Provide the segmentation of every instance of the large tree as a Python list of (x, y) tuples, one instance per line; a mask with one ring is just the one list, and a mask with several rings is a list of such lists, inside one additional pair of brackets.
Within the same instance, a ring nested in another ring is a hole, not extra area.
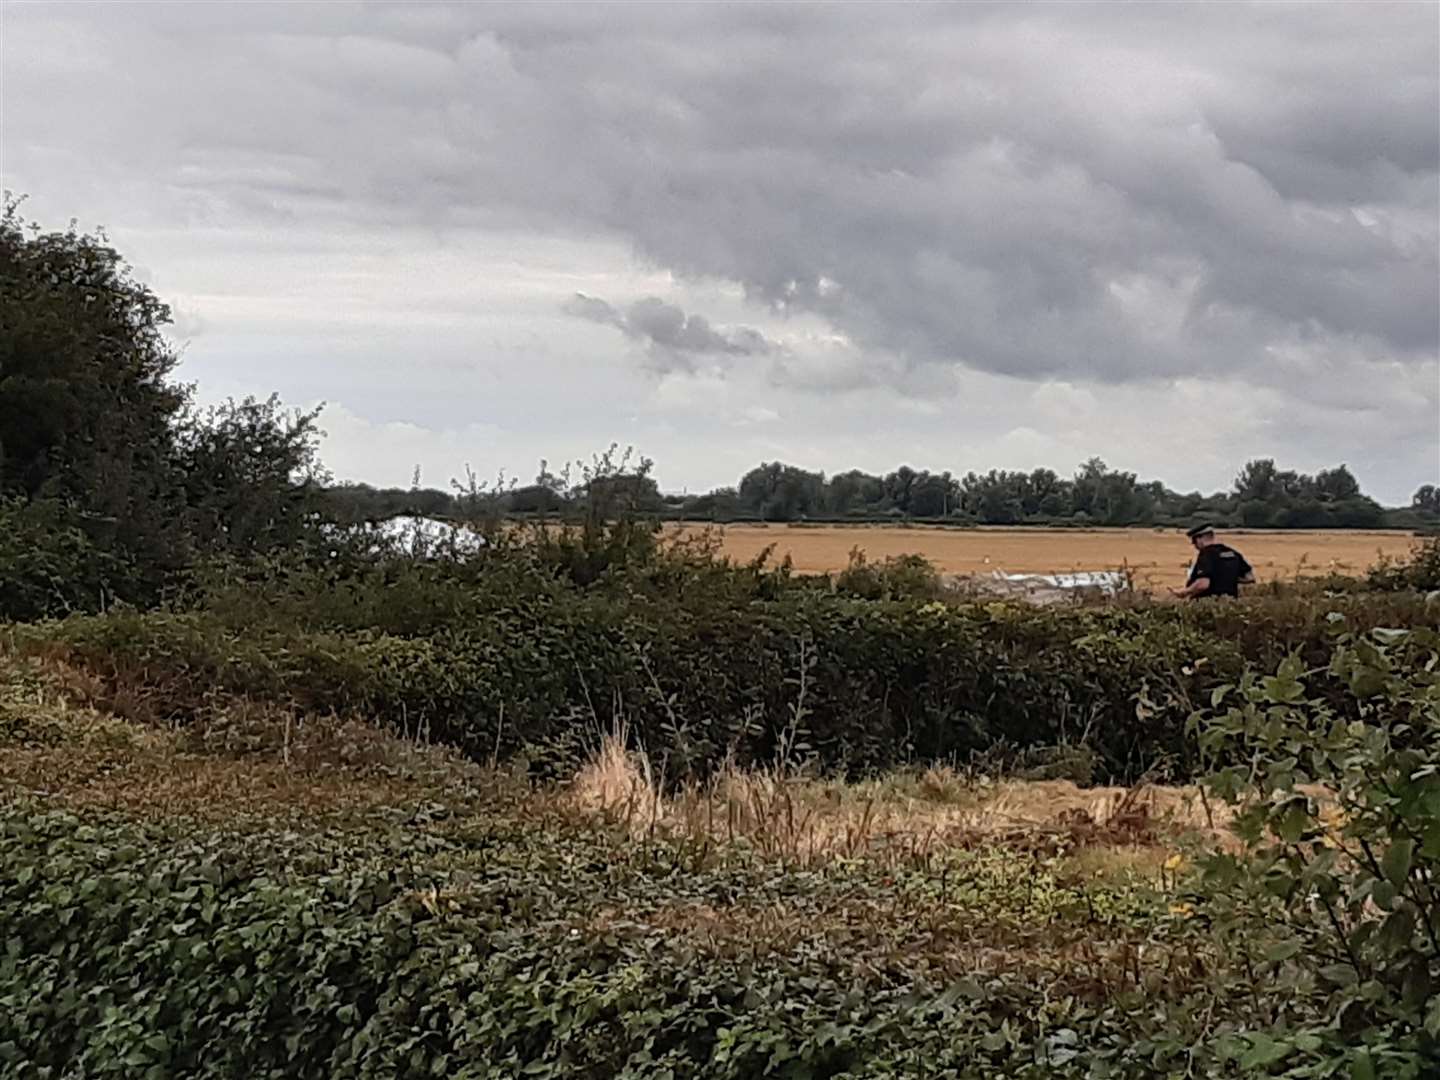
[(178, 477), (171, 454), (173, 426), (187, 404), (188, 390), (170, 378), (179, 358), (163, 334), (170, 310), (148, 288), (134, 280), (122, 258), (101, 235), (84, 235), (72, 227), (64, 232), (45, 232), (22, 221), (17, 200), (7, 197), (0, 215), (0, 489), (27, 499), (53, 499), (73, 508), (97, 543), (133, 550), (144, 549), (159, 563), (174, 561), (180, 555), (182, 524), (173, 512)]
[[(0, 492), (8, 531), (64, 555), (65, 566), (84, 560), (87, 574), (61, 573), (38, 551), (21, 558), (0, 554), (0, 615), (33, 612), (43, 597), (55, 597), (48, 610), (100, 604), (108, 597), (149, 602), (199, 555), (244, 554), (291, 543), (315, 525), (320, 474), (316, 454), (315, 414), (287, 414), (275, 399), (234, 403), (201, 413), (191, 407), (189, 388), (173, 380), (178, 355), (164, 335), (170, 310), (136, 279), (103, 234), (45, 231), (21, 219), (18, 201), (7, 196), (0, 214)], [(56, 590), (55, 581), (94, 577), (94, 588)], [(3, 597), (29, 598), (12, 604)]]

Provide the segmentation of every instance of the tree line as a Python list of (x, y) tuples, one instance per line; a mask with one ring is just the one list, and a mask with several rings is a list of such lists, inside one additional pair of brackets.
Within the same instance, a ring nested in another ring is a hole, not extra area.
[[(1132, 526), (1186, 526), (1206, 519), (1218, 525), (1257, 528), (1433, 528), (1440, 525), (1440, 488), (1422, 485), (1408, 507), (1387, 508), (1363, 493), (1356, 478), (1344, 463), (1311, 475), (1279, 468), (1273, 459), (1253, 459), (1242, 468), (1228, 492), (1177, 492), (1158, 481), (1141, 481), (1135, 473), (1113, 469), (1094, 457), (1067, 478), (1052, 470), (970, 472), (960, 475), (901, 467), (882, 476), (853, 470), (831, 476), (779, 462), (763, 463), (745, 474), (736, 485), (698, 494), (664, 494), (646, 469), (627, 477), (629, 504), (646, 512), (675, 519), (726, 522), (876, 521), (901, 520), (969, 525)], [(443, 517), (460, 513), (462, 495), (418, 485), (408, 489), (381, 489), (362, 484), (335, 485), (324, 492), (334, 514), (346, 520), (378, 520), (402, 514)], [(569, 484), (543, 464), (534, 483), (493, 486), (489, 496), (501, 511), (515, 516), (559, 515), (585, 502), (592, 492), (587, 484)]]

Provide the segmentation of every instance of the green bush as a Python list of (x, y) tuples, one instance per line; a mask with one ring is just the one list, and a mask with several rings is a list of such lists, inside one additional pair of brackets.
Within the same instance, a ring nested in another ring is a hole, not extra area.
[(0, 619), (30, 620), (59, 616), (75, 611), (94, 611), (113, 598), (109, 583), (121, 568), (121, 562), (97, 547), (80, 526), (80, 517), (63, 503), (53, 500), (0, 499)]
[[(436, 1076), (746, 1080), (758, 1076), (832, 1078), (1009, 1077), (1054, 1080), (1270, 1076), (1275, 1059), (1236, 1059), (1228, 1038), (1246, 1005), (1185, 980), (1152, 980), (1144, 992), (1100, 983), (1087, 971), (963, 972), (944, 962), (945, 946), (891, 909), (930, 902), (946, 880), (966, 883), (950, 907), (951, 918), (987, 926), (1016, 916), (1049, 922), (1062, 934), (1094, 934), (1096, 914), (1123, 921), (1163, 952), (1188, 956), (1193, 925), (1165, 921), (1152, 896), (1061, 884), (1042, 863), (1019, 875), (1007, 853), (949, 852), (939, 864), (904, 872), (854, 864), (787, 873), (761, 860), (701, 868), (683, 847), (613, 848), (600, 836), (493, 817), (454, 829), (422, 824), (378, 826), (364, 832), (231, 831), (88, 818), (11, 803), (0, 831), (0, 915), (9, 943), (0, 958), (0, 1064), (16, 1080), (63, 1076), (308, 1078)], [(732, 942), (709, 947), (654, 920), (658, 911), (764, 903), (782, 901), (800, 925), (815, 921), (839, 901), (871, 900), (873, 917), (860, 925), (801, 933), (788, 945)], [(1250, 1054), (1264, 1032), (1248, 1030)]]
[(877, 564), (869, 562), (859, 547), (850, 551), (848, 567), (835, 577), (835, 587), (840, 593), (864, 599), (931, 599), (940, 595), (942, 590), (941, 579), (934, 566), (921, 556), (909, 555), (888, 558)]
[[(862, 600), (750, 570), (717, 577), (715, 588), (657, 584), (658, 568), (618, 589), (573, 590), (535, 566), (507, 560), (461, 584), (434, 567), (330, 577), (319, 571), (236, 586), (202, 612), (119, 612), (12, 629), (26, 649), (58, 651), (101, 676), (128, 713), (176, 722), (198, 713), (216, 692), (272, 698), (313, 710), (355, 713), (457, 745), (476, 758), (527, 756), (540, 770), (571, 768), (584, 745), (623, 720), (672, 780), (704, 775), (726, 760), (769, 763), (783, 748), (833, 772), (867, 772), (916, 761), (961, 761), (988, 749), (1082, 746), (1093, 752), (1096, 779), (1192, 775), (1195, 751), (1183, 728), (1195, 704), (1216, 685), (1238, 679), (1247, 662), (1268, 668), (1293, 651), (1315, 663), (1328, 656), (1334, 614), (1356, 627), (1425, 625), (1432, 615), (1419, 596), (1289, 598), (1251, 603), (1120, 609), (1036, 609), (1021, 605)], [(1346, 709), (1343, 685), (1325, 686), (1335, 708)]]
[(1373, 588), (1386, 591), (1405, 590), (1419, 590), (1432, 592), (1440, 589), (1440, 537), (1431, 537), (1423, 542), (1408, 560), (1382, 560), (1368, 575), (1368, 584)]
[[(1214, 690), (1215, 712), (1194, 718), (1202, 752), (1232, 762), (1206, 778), (1212, 793), (1242, 808), (1235, 825), (1247, 848), (1244, 857), (1222, 853), (1208, 858), (1199, 901), (1238, 964), (1235, 991), (1266, 981), (1286, 986), (1284, 998), (1255, 998), (1255, 1017), (1268, 1034), (1230, 1039), (1236, 1059), (1257, 1055), (1291, 1067), (1286, 1076), (1421, 1077), (1440, 1066), (1440, 634), (1418, 628), (1344, 635), (1325, 666), (1313, 669), (1294, 656), (1268, 677), (1248, 672), (1238, 685)], [(1349, 717), (1340, 713), (1314, 685), (1322, 680), (1343, 683), (1355, 706)]]
[[(80, 818), (10, 804), (0, 838), (0, 916), (11, 944), (0, 958), (0, 1061), (16, 1080), (65, 1075), (263, 1077), (572, 1077), (693, 1078), (923, 1076), (1081, 1077), (1092, 1063), (1122, 1058), (1124, 1011), (1006, 978), (955, 980), (926, 972), (926, 960), (860, 931), (852, 943), (865, 957), (804, 942), (791, 949), (697, 955), (693, 942), (604, 912), (715, 901), (716, 887), (749, 897), (777, 887), (802, 910), (863, 890), (880, 895), (894, 887), (876, 874), (812, 872), (776, 881), (774, 868), (759, 864), (701, 873), (686, 868), (683, 852), (655, 849), (652, 861), (615, 863), (615, 852), (586, 835), (538, 832), (499, 822), (454, 838), (432, 829), (310, 836), (266, 832), (232, 836)], [(995, 903), (1014, 880), (963, 855), (977, 880), (975, 904)], [(1147, 1075), (1123, 1063), (1111, 1075)]]

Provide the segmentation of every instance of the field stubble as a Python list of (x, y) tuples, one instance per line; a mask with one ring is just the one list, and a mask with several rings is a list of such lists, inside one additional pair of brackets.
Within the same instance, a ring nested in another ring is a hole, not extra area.
[[(1141, 588), (1160, 588), (1181, 583), (1194, 557), (1183, 532), (1177, 530), (1128, 528), (1075, 530), (1024, 528), (951, 529), (945, 527), (733, 525), (722, 530), (721, 552), (736, 561), (747, 563), (773, 544), (775, 561), (789, 556), (797, 573), (828, 573), (845, 569), (852, 551), (859, 548), (871, 562), (909, 554), (925, 556), (941, 574), (960, 576), (985, 575), (997, 570), (1012, 573), (1053, 573), (1113, 570), (1128, 566)], [(1417, 543), (1411, 534), (1394, 531), (1225, 530), (1222, 538), (1241, 551), (1256, 569), (1259, 581), (1282, 580), (1310, 574), (1361, 574), (1382, 557), (1405, 558)]]

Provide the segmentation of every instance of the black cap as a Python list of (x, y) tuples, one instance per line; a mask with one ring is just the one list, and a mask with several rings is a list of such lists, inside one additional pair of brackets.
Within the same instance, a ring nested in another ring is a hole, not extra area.
[(1192, 540), (1215, 531), (1212, 525), (1207, 523), (1193, 527), (1187, 531), (1187, 537)]

